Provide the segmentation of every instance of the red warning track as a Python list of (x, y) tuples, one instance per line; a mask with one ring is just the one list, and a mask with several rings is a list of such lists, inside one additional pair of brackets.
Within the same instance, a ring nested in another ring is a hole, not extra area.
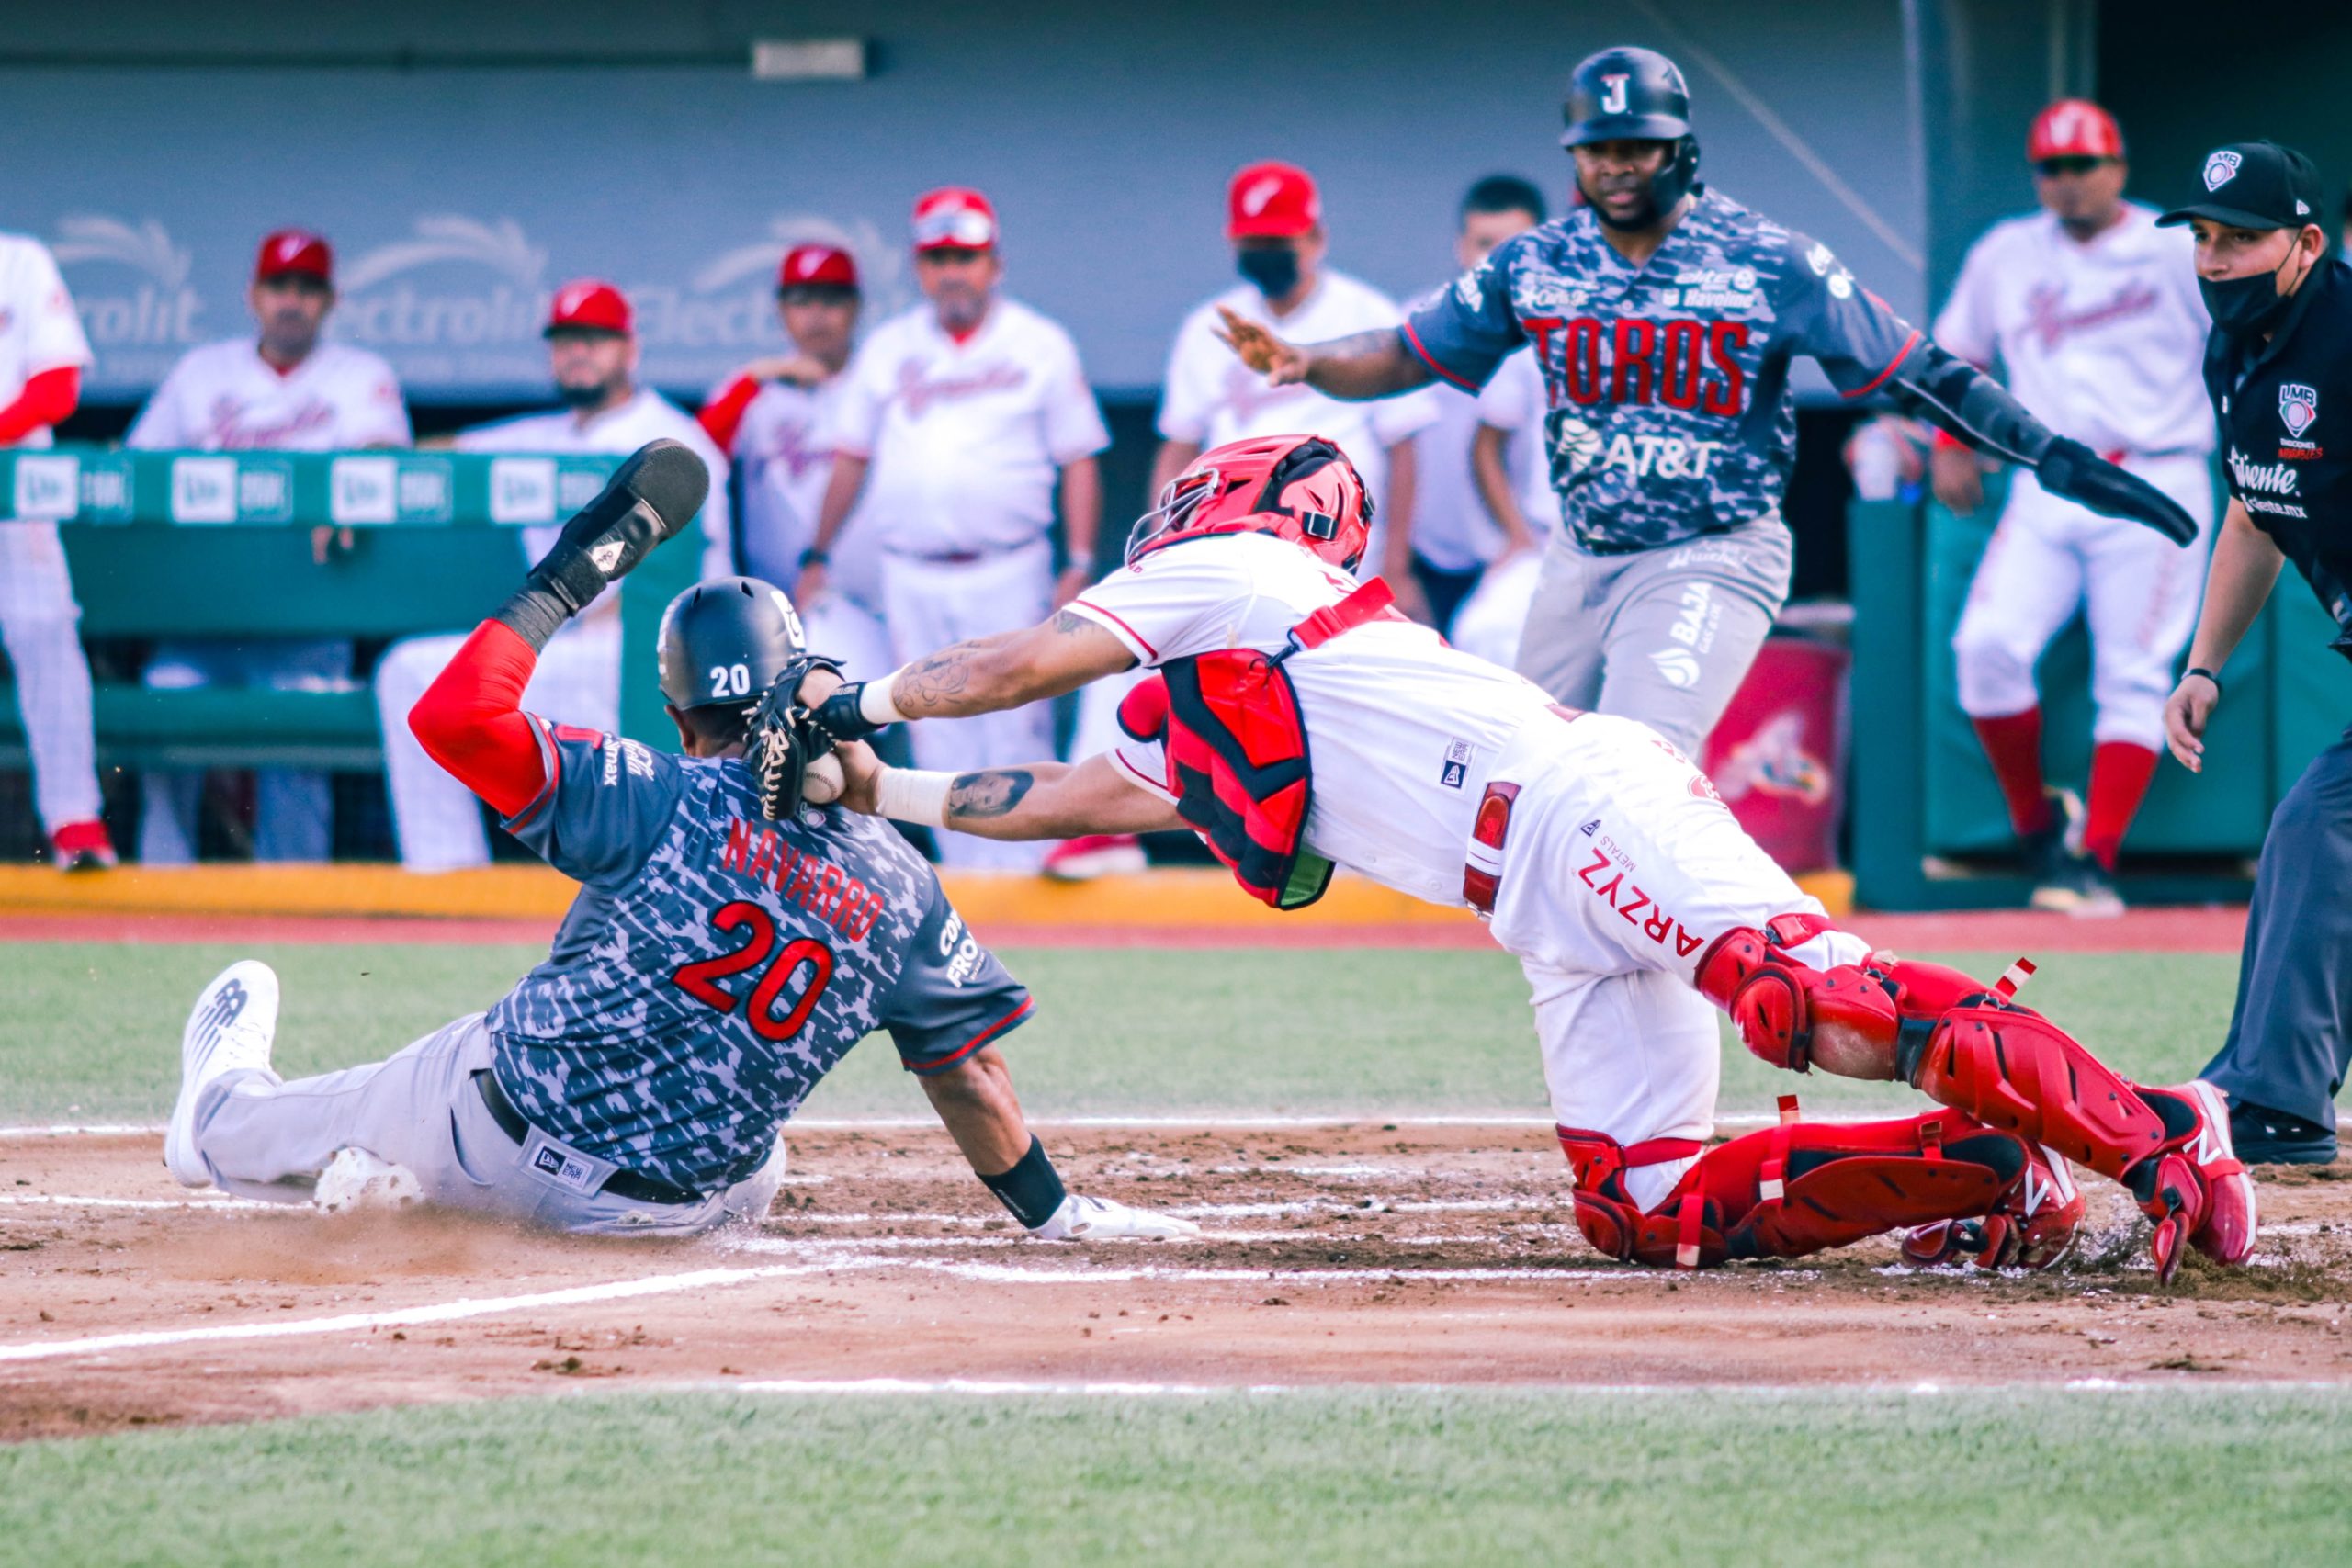
[[(1876, 945), (1894, 951), (1988, 951), (2033, 956), (2056, 953), (2235, 953), (2243, 943), (2244, 908), (2136, 909), (2118, 919), (2086, 920), (2039, 912), (1985, 911), (1938, 914), (1856, 914), (1843, 922)], [(554, 920), (533, 919), (40, 912), (0, 915), (0, 942), (56, 942), (404, 943), (546, 943), (553, 936)], [(980, 934), (996, 945), (1102, 948), (1327, 947), (1481, 949), (1490, 945), (1482, 927), (1466, 922), (1337, 925), (1303, 920), (1288, 927), (1219, 928), (1211, 926), (983, 924)]]

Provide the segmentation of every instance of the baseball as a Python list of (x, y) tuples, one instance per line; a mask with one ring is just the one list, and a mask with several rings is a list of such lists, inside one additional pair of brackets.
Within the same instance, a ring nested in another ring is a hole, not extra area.
[(830, 753), (809, 763), (804, 774), (803, 793), (806, 802), (818, 805), (831, 804), (840, 798), (845, 788), (845, 774), (839, 758)]

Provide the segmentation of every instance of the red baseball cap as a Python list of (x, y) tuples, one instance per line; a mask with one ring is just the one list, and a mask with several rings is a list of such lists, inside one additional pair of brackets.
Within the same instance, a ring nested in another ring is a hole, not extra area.
[(918, 253), (946, 248), (975, 250), (993, 249), (998, 240), (998, 226), (994, 208), (981, 193), (967, 187), (947, 186), (929, 192), (917, 200), (912, 216), (914, 248)]
[(633, 333), (633, 315), (628, 298), (615, 286), (597, 279), (580, 279), (568, 282), (554, 292), (545, 334), (561, 330), (605, 332), (624, 335)]
[(326, 239), (302, 229), (287, 229), (272, 232), (262, 241), (257, 253), (254, 274), (255, 282), (290, 274), (311, 276), (322, 282), (332, 282), (332, 250)]
[(1228, 238), (1262, 236), (1291, 237), (1306, 233), (1319, 226), (1321, 220), (1320, 196), (1313, 178), (1301, 168), (1276, 160), (1246, 165), (1233, 176), (1228, 188)]
[(826, 244), (813, 243), (794, 246), (782, 258), (777, 274), (777, 287), (780, 291), (803, 287), (824, 287), (856, 290), (860, 285), (854, 257), (845, 250)]
[(2123, 156), (2124, 148), (2120, 130), (2112, 116), (2100, 106), (2086, 99), (2069, 98), (2052, 102), (2035, 118), (2029, 135), (2028, 160), (2033, 163), (2057, 157), (2080, 156), (2112, 158)]

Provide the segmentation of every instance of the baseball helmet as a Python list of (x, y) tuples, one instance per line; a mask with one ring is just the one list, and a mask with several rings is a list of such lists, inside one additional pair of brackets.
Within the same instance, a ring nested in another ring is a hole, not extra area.
[(667, 704), (683, 711), (698, 707), (751, 706), (760, 702), (794, 657), (807, 650), (806, 637), (799, 618), (785, 592), (757, 578), (727, 576), (701, 582), (681, 592), (666, 608), (659, 628), (657, 646), (661, 689)]
[(1657, 51), (1621, 46), (1589, 55), (1574, 69), (1562, 111), (1566, 129), (1560, 141), (1564, 149), (1621, 140), (1668, 141), (1676, 144), (1672, 158), (1651, 180), (1649, 209), (1640, 221), (1645, 227), (1698, 186), (1699, 145), (1690, 129), (1689, 94), (1683, 74), (1671, 60)]
[(1374, 506), (1360, 474), (1337, 444), (1320, 436), (1289, 434), (1230, 442), (1204, 453), (1164, 488), (1155, 509), (1140, 520), (1125, 556), (1130, 566), (1153, 550), (1191, 538), (1224, 534), (1263, 533), (1295, 543), (1325, 560), (1352, 571), (1367, 547)]

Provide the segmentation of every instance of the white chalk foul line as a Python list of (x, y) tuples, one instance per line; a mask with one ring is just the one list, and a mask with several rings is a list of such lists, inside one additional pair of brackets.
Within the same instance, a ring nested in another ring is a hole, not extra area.
[(142, 1210), (226, 1210), (300, 1213), (312, 1212), (308, 1205), (288, 1205), (227, 1198), (161, 1200), (146, 1200), (76, 1195), (24, 1194), (20, 1195), (0, 1195), (0, 1206), (41, 1206)]

